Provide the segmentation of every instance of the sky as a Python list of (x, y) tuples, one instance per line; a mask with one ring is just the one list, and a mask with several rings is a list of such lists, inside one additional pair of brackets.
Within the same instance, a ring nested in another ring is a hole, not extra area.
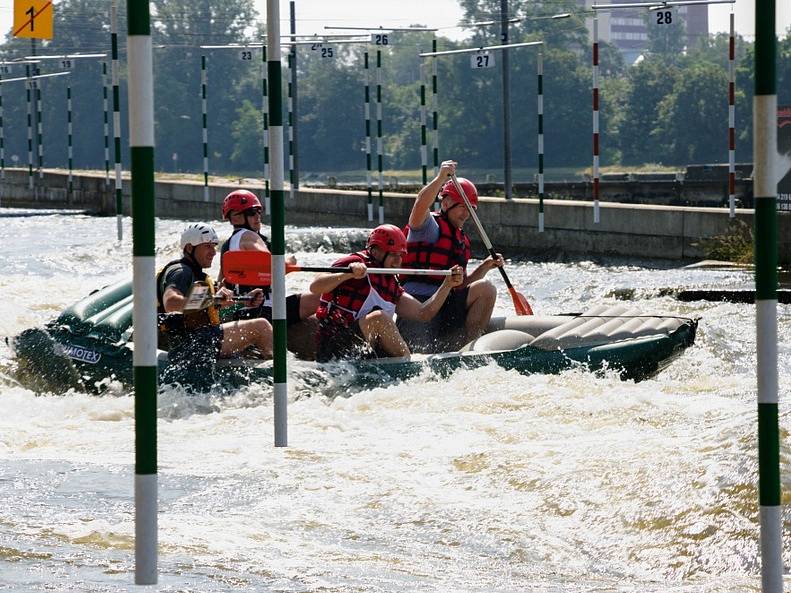
[[(300, 34), (325, 33), (325, 26), (401, 27), (417, 24), (441, 28), (439, 34), (457, 40), (462, 39), (465, 34), (461, 29), (453, 28), (462, 17), (462, 10), (456, 0), (296, 0), (297, 30)], [(736, 32), (750, 39), (754, 37), (754, 12), (755, 0), (735, 0)], [(730, 5), (709, 5), (710, 32), (727, 31)], [(776, 0), (778, 33), (783, 34), (791, 24), (791, 0)], [(0, 29), (7, 31), (13, 24), (13, 0), (0, 0)], [(280, 0), (281, 14), (281, 31), (288, 32), (289, 0)], [(255, 0), (256, 7), (262, 15), (266, 12), (266, 0)], [(97, 1), (97, 5), (103, 3), (109, 6), (110, 0)], [(53, 9), (57, 11), (58, 4), (56, 0)]]

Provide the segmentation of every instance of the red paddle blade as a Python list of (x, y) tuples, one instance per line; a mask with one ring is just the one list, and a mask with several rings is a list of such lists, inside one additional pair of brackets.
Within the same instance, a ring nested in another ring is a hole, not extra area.
[(271, 253), (257, 251), (228, 251), (223, 256), (222, 265), (223, 277), (232, 283), (249, 286), (270, 286), (272, 282), (271, 273)]
[(511, 295), (517, 315), (521, 316), (534, 314), (532, 309), (526, 298), (522, 294), (518, 292), (513, 287), (509, 289)]

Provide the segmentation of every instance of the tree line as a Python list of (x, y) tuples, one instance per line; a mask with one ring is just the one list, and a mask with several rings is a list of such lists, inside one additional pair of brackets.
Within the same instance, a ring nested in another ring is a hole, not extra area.
[[(153, 0), (156, 157), (157, 170), (202, 171), (201, 55), (207, 55), (209, 160), (211, 173), (261, 176), (264, 162), (261, 49), (251, 48), (248, 57), (229, 49), (201, 49), (199, 45), (261, 42), (264, 28), (251, 0)], [(652, 163), (670, 166), (727, 161), (728, 97), (728, 35), (722, 34), (705, 37), (694, 47), (684, 47), (683, 19), (677, 17), (671, 27), (649, 27), (649, 47), (636, 65), (626, 66), (619, 50), (606, 43), (600, 44), (600, 116), (602, 165), (633, 166)], [(369, 51), (371, 99), (375, 98), (375, 45), (332, 44), (332, 56), (306, 44), (298, 48), (298, 96), (299, 162), (303, 172), (338, 172), (365, 169), (364, 52)], [(591, 46), (582, 15), (560, 20), (535, 19), (535, 5), (514, 3), (512, 16), (524, 18), (510, 29), (510, 42), (543, 40), (545, 167), (588, 167), (591, 160)], [(472, 69), (469, 54), (437, 58), (440, 158), (454, 157), (467, 167), (498, 169), (502, 158), (502, 99), (499, 67)], [(70, 75), (41, 80), (45, 165), (66, 167), (66, 85), (70, 84), (74, 108), (74, 165), (79, 168), (102, 168), (104, 159), (102, 60), (72, 60)], [(420, 167), (420, 87), (422, 59), (417, 54), (432, 50), (433, 32), (395, 32), (381, 49), (384, 159), (386, 169), (416, 169)], [(536, 65), (537, 53), (534, 47), (510, 50), (513, 167), (537, 167)], [(62, 0), (55, 12), (55, 39), (36, 48), (40, 55), (110, 51), (109, 15), (97, 0)], [(753, 44), (737, 38), (736, 78), (737, 161), (750, 162), (752, 153)], [(27, 145), (25, 84), (2, 84), (6, 166), (16, 154), (20, 167), (27, 162)], [(778, 51), (778, 104), (791, 104), (791, 31), (780, 40)], [(119, 21), (123, 161), (128, 164), (125, 55), (125, 6), (120, 2)], [(440, 50), (499, 44), (499, 27), (479, 27), (470, 39), (459, 43), (438, 36)], [(500, 0), (460, 0), (467, 21), (496, 18)], [(8, 38), (0, 49), (4, 61), (31, 54), (30, 40)], [(559, 0), (552, 5), (555, 11), (576, 11), (575, 0)], [(24, 65), (11, 65), (2, 74), (3, 78), (24, 76)], [(56, 59), (40, 63), (41, 74), (62, 68)], [(428, 99), (430, 103), (430, 78), (426, 77)]]

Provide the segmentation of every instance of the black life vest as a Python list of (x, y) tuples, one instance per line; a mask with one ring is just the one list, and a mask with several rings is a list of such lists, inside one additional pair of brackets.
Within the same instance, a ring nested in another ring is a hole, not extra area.
[(207, 283), (209, 290), (209, 294), (214, 296), (214, 287), (212, 281), (192, 259), (186, 256), (178, 260), (174, 260), (165, 265), (156, 276), (157, 293), (158, 326), (161, 333), (185, 333), (208, 325), (220, 325), (219, 311), (213, 303), (204, 309), (185, 313), (166, 312), (163, 299), (165, 290), (164, 284), (167, 273), (175, 266), (187, 266), (191, 271), (195, 281)]
[[(226, 285), (238, 295), (245, 294), (257, 288), (261, 288), (263, 292), (265, 301), (270, 295), (271, 291), (271, 287), (267, 286), (262, 287), (230, 284), (228, 281), (224, 280), (225, 285)], [(222, 244), (220, 252), (221, 259), (230, 249), (231, 239), (240, 232), (247, 231), (256, 232), (245, 226), (235, 226), (231, 236)], [(269, 250), (271, 251), (271, 246), (267, 237), (260, 233), (255, 233), (262, 239)]]
[[(430, 213), (435, 219), (439, 227), (439, 236), (436, 242), (432, 243), (421, 241), (407, 243), (408, 253), (402, 257), (402, 266), (406, 268), (446, 270), (457, 264), (461, 266), (466, 279), (466, 266), (471, 256), (470, 243), (469, 239), (463, 231), (450, 224), (446, 211), (438, 213)], [(409, 281), (417, 281), (439, 285), (444, 281), (444, 276), (426, 276), (402, 275), (400, 279), (402, 283)], [(404, 228), (404, 233), (407, 237), (410, 229), (408, 224)]]

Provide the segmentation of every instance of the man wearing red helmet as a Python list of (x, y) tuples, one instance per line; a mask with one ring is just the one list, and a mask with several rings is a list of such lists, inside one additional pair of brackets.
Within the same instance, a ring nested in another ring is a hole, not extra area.
[[(267, 238), (260, 231), (262, 225), (261, 216), (263, 208), (257, 196), (248, 190), (234, 190), (223, 199), (222, 216), (233, 225), (233, 231), (229, 239), (224, 242), (221, 248), (221, 257), (228, 251), (247, 250), (270, 252), (271, 248)], [(297, 323), (308, 319), (315, 313), (318, 305), (318, 296), (308, 293), (291, 295), (286, 298), (286, 313), (287, 325), (290, 327)], [(272, 317), (270, 287), (264, 287), (265, 299), (263, 306), (254, 313), (271, 321)], [(290, 345), (301, 351), (308, 358), (312, 353), (306, 350), (304, 346), (296, 346), (296, 332), (292, 331), (290, 335)], [(308, 343), (311, 351), (313, 344), (312, 334), (315, 323), (306, 328), (306, 333), (311, 334), (304, 342)], [(251, 286), (231, 286), (239, 293), (246, 293), (256, 288)], [(287, 259), (287, 263), (296, 264), (296, 258), (291, 254)], [(223, 280), (222, 259), (219, 280)]]
[(399, 357), (410, 356), (410, 350), (394, 323), (393, 314), (397, 313), (399, 317), (425, 323), (435, 316), (453, 287), (460, 285), (463, 279), (461, 266), (454, 266), (452, 275), (446, 276), (432, 297), (421, 303), (403, 290), (394, 274), (367, 274), (368, 267), (399, 268), (407, 251), (407, 241), (402, 231), (394, 225), (386, 224), (377, 227), (370, 233), (365, 250), (345, 256), (333, 263), (333, 267), (350, 267), (352, 272), (325, 273), (318, 275), (311, 285), (311, 292), (322, 296), (316, 316), (319, 320), (316, 360), (322, 363), (332, 359), (369, 358), (379, 355)]
[[(438, 314), (427, 324), (419, 324), (399, 318), (399, 330), (416, 351), (431, 352), (455, 350), (483, 333), (490, 319), (496, 298), (496, 287), (484, 278), (487, 272), (504, 264), (501, 256), (487, 258), (470, 274), (466, 274), (466, 267), (471, 255), (469, 239), (462, 229), (469, 217), (469, 212), (460, 193), (449, 178), (455, 172), (457, 163), (451, 160), (442, 162), (438, 176), (419, 192), (412, 209), (407, 227), (408, 254), (403, 260), (404, 267), (423, 269), (447, 269), (457, 265), (464, 269), (464, 282), (449, 295)], [(441, 276), (403, 276), (402, 281), (406, 291), (420, 301), (425, 301), (433, 295), (442, 280)], [(457, 178), (473, 208), (477, 209), (478, 194), (473, 182), (463, 178)], [(437, 195), (441, 198), (441, 210), (437, 213), (431, 212), (431, 207)]]

